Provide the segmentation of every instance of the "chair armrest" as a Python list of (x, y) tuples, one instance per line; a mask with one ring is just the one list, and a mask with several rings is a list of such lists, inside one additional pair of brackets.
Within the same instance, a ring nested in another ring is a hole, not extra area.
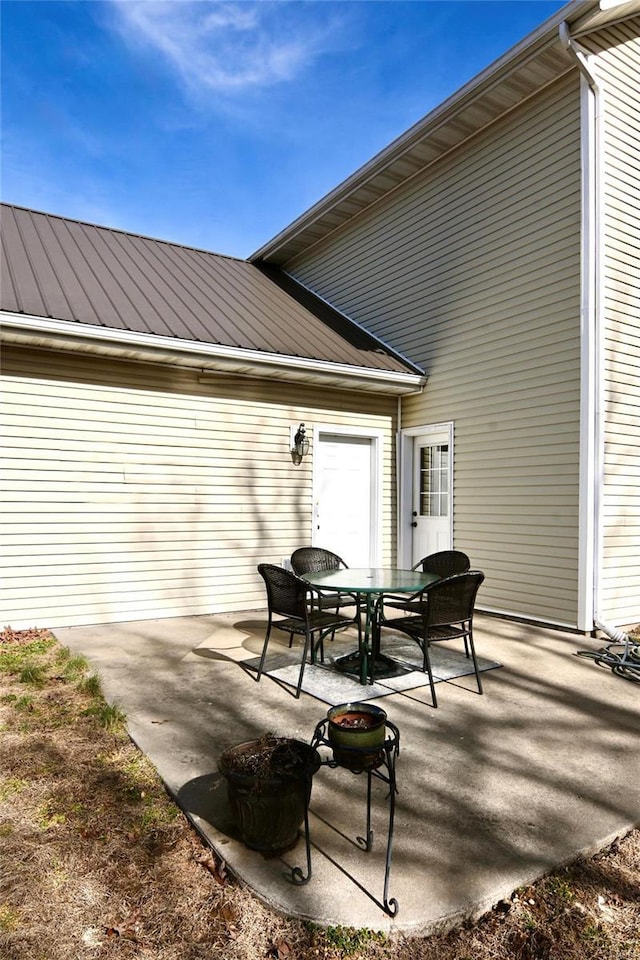
[(348, 590), (341, 590), (322, 587), (311, 587), (313, 594), (313, 603), (317, 608), (334, 607), (356, 606), (357, 610), (360, 607), (358, 594)]
[(424, 591), (419, 591), (411, 595), (386, 593), (380, 595), (376, 603), (375, 616), (378, 623), (392, 622), (385, 617), (384, 609), (385, 605), (397, 610), (405, 611), (408, 614), (420, 615), (425, 605), (425, 601), (422, 595)]

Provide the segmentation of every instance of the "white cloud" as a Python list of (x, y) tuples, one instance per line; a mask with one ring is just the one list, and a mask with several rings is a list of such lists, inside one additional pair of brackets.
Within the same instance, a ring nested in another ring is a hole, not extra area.
[(244, 2), (239, 0), (112, 0), (120, 33), (128, 43), (144, 43), (162, 53), (176, 68), (184, 82), (192, 89), (230, 95), (250, 89), (259, 89), (294, 78), (326, 49), (338, 23), (330, 4), (300, 4), (277, 1)]

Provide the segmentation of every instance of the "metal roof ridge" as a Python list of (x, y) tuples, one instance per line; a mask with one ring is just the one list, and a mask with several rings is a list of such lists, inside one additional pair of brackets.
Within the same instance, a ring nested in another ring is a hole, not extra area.
[(48, 212), (8, 202), (3, 200), (0, 204), (0, 209), (5, 208), (22, 211), (26, 213), (71, 223), (97, 230), (103, 230), (111, 233), (124, 235), (128, 237), (178, 248), (212, 257), (253, 265), (247, 258), (238, 257), (228, 254), (220, 253), (180, 242), (138, 233), (122, 228), (99, 224), (77, 218), (66, 216), (62, 214)]

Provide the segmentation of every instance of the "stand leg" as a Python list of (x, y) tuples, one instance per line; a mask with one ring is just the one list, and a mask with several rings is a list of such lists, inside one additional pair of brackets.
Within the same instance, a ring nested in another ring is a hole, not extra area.
[(389, 797), (389, 820), (383, 896), (383, 904), (385, 912), (392, 917), (396, 915), (398, 911), (398, 904), (395, 898), (388, 899), (389, 878), (391, 865), (395, 810), (396, 783), (395, 778), (395, 756), (391, 756), (391, 751), (387, 751), (387, 762), (389, 773), (390, 796)]
[(367, 806), (366, 829), (365, 836), (356, 838), (359, 843), (365, 848), (366, 852), (370, 852), (372, 850), (373, 842), (373, 832), (371, 829), (371, 808), (372, 786), (372, 771), (368, 771), (367, 778)]
[(311, 789), (311, 782), (309, 782), (307, 794), (307, 800), (305, 805), (304, 820), (305, 851), (306, 855), (306, 876), (303, 872), (301, 867), (296, 866), (292, 868), (289, 874), (287, 874), (289, 881), (297, 885), (305, 885), (311, 879), (312, 871), (309, 820), (309, 805)]

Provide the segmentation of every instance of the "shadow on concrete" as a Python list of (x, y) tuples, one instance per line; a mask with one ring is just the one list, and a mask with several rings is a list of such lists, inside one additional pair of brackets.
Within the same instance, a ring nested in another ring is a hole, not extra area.
[(240, 836), (228, 800), (226, 782), (220, 773), (212, 773), (195, 778), (184, 784), (175, 795), (177, 802), (187, 815), (196, 821), (205, 823), (231, 838), (239, 840)]
[[(393, 926), (406, 932), (425, 932), (479, 913), (561, 863), (599, 848), (640, 821), (638, 738), (640, 731), (637, 686), (575, 655), (576, 650), (600, 641), (486, 617), (478, 617), (475, 633), (478, 653), (502, 663), (504, 668), (483, 674), (484, 696), (476, 695), (473, 678), (439, 684), (439, 709), (429, 708), (428, 690), (388, 696), (380, 703), (401, 732), (391, 893), (399, 899), (400, 912)], [(216, 769), (217, 759), (227, 746), (271, 732), (308, 741), (327, 708), (307, 695), (295, 700), (273, 683), (256, 684), (242, 669), (237, 657), (262, 646), (264, 619), (224, 615), (54, 631), (60, 641), (83, 653), (98, 670), (107, 699), (124, 709), (132, 738), (150, 758), (182, 807), (203, 825), (205, 835), (235, 873), (276, 909), (321, 923), (389, 929), (389, 925), (359, 888), (378, 891), (384, 854), (376, 848), (371, 855), (356, 851), (348, 838), (362, 833), (361, 800), (353, 783), (338, 775), (314, 777), (311, 836), (315, 852), (313, 879), (305, 888), (293, 888), (282, 879), (281, 864), (275, 869), (237, 842)], [(377, 836), (384, 835), (385, 798), (374, 799)], [(290, 858), (302, 860), (297, 849)]]

